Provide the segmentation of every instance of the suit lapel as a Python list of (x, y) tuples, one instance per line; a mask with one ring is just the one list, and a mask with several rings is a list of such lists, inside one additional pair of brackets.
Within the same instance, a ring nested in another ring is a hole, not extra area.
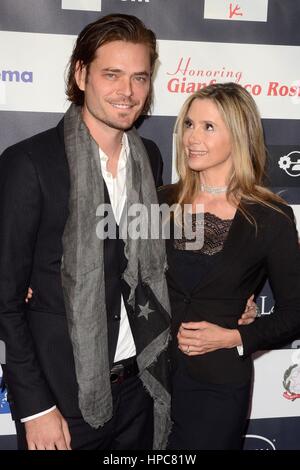
[(252, 227), (240, 211), (237, 210), (222, 249), (212, 269), (208, 272), (207, 276), (203, 277), (197, 285), (192, 289), (192, 294), (204, 288), (209, 284), (216, 281), (224, 276), (230, 267), (233, 259), (239, 257), (239, 253), (246, 248), (249, 238), (252, 232)]
[[(222, 278), (230, 268), (233, 259), (239, 256), (242, 250), (247, 249), (247, 243), (250, 237), (253, 233), (254, 228), (246, 219), (239, 210), (237, 210), (230, 228), (222, 250), (217, 258), (213, 267), (194, 287), (190, 293), (177, 281), (176, 277), (172, 276), (171, 272), (167, 273), (168, 277), (168, 282), (174, 289), (182, 292), (188, 297), (208, 286), (210, 283), (218, 281), (218, 279)], [(173, 247), (168, 249), (174, 249)]]

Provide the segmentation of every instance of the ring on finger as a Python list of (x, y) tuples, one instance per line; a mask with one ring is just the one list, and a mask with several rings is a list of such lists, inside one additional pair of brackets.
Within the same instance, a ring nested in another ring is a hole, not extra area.
[(260, 318), (262, 315), (261, 311), (258, 305), (256, 303), (255, 308), (255, 314), (256, 312), (255, 318)]

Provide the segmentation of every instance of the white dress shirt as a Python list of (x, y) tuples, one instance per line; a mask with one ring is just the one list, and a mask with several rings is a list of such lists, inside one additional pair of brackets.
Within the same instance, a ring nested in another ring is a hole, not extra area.
[[(108, 158), (106, 154), (99, 148), (101, 166), (102, 174), (106, 184), (108, 191), (112, 208), (116, 222), (119, 224), (124, 206), (126, 201), (126, 170), (127, 156), (129, 153), (129, 146), (127, 136), (124, 132), (123, 137), (121, 151), (119, 157), (116, 177), (114, 179), (111, 173), (107, 171), (107, 164)], [(129, 323), (126, 309), (124, 304), (123, 297), (121, 297), (120, 326), (118, 339), (114, 361), (115, 362), (137, 355), (134, 341)]]

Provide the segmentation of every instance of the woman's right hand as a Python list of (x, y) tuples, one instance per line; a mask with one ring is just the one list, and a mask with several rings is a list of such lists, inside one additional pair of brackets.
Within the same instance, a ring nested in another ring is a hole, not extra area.
[(182, 323), (177, 334), (178, 344), (179, 349), (184, 353), (190, 356), (200, 355), (215, 351), (220, 349), (227, 348), (227, 349), (242, 345), (241, 337), (239, 331), (236, 329), (228, 329), (206, 321), (201, 321), (199, 322), (192, 322)]

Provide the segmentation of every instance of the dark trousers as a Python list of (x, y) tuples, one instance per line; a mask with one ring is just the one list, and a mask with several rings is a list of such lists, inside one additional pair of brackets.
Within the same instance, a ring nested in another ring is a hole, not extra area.
[[(147, 450), (153, 448), (153, 400), (145, 390), (142, 383), (138, 377), (127, 378), (122, 384), (113, 384), (112, 388), (114, 411), (112, 419), (100, 428), (94, 429), (90, 426), (81, 418), (65, 418), (68, 423), (71, 436), (71, 446), (73, 450)], [(24, 426), (22, 423), (16, 423), (18, 442), (18, 449), (23, 450), (27, 448)]]
[(242, 448), (242, 438), (245, 428), (250, 399), (250, 393), (251, 385), (250, 381), (245, 384), (207, 384), (196, 380), (187, 375), (181, 368), (174, 373), (173, 380), (172, 403), (172, 414), (173, 426), (169, 441), (169, 449), (176, 450), (237, 450)]

